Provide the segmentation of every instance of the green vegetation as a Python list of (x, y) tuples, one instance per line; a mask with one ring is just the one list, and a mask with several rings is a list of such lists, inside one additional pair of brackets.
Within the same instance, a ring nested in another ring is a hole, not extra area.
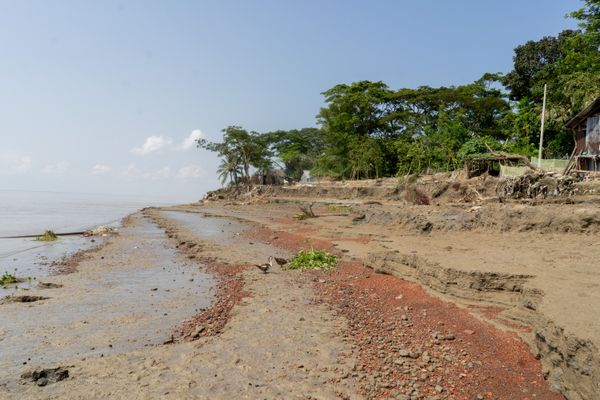
[(317, 128), (260, 133), (247, 131), (234, 125), (224, 129), (223, 143), (212, 143), (200, 138), (198, 146), (218, 153), (222, 160), (218, 171), (223, 183), (229, 181), (236, 185), (250, 181), (250, 167), (263, 176), (274, 166), (278, 166), (292, 179), (300, 179), (304, 170), (310, 170), (313, 176), (325, 176), (337, 179), (356, 179), (411, 175), (425, 172), (448, 171), (460, 167), (467, 156), (486, 153), (489, 149), (528, 156), (536, 155), (539, 139), (541, 110), (544, 84), (548, 85), (548, 98), (544, 158), (560, 158), (571, 153), (574, 140), (563, 125), (600, 93), (600, 0), (584, 0), (582, 8), (568, 15), (579, 21), (579, 30), (564, 30), (556, 35), (526, 42), (515, 49), (513, 68), (509, 73), (487, 73), (473, 83), (459, 86), (390, 89), (384, 82), (361, 81), (348, 84), (339, 84), (323, 92), (325, 105), (317, 114)]
[(51, 230), (46, 230), (42, 236), (39, 236), (35, 239), (38, 241), (44, 241), (48, 242), (50, 241), (54, 241), (58, 239), (58, 236)]
[(320, 250), (300, 250), (290, 261), (289, 268), (303, 270), (307, 269), (316, 270), (324, 270), (334, 268), (337, 264), (338, 260), (336, 256)]
[(7, 272), (3, 272), (5, 273), (0, 277), (0, 285), (8, 285), (17, 283), (21, 281), (21, 280), (14, 275)]
[(328, 210), (332, 211), (333, 212), (350, 212), (352, 209), (352, 207), (348, 205), (332, 204), (328, 204), (330, 205), (327, 205)]

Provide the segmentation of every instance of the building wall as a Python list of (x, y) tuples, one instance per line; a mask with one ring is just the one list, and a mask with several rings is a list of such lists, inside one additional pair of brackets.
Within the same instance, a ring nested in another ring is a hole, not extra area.
[(600, 155), (600, 130), (596, 129), (589, 130), (592, 127), (597, 127), (596, 122), (600, 118), (600, 114), (595, 114), (581, 122), (578, 126), (575, 127), (576, 155), (586, 154), (587, 155)]

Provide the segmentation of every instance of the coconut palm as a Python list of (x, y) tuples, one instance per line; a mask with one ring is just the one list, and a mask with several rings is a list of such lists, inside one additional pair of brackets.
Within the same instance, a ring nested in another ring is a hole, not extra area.
[(229, 178), (230, 183), (231, 182), (235, 183), (236, 187), (238, 184), (238, 177), (242, 172), (241, 166), (239, 162), (239, 159), (232, 154), (228, 154), (223, 159), (222, 157), (221, 162), (217, 170), (218, 176), (223, 186)]

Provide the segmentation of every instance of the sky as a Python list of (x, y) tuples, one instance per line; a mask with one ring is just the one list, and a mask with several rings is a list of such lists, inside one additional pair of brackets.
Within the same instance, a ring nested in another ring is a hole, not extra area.
[(219, 161), (214, 154), (195, 147), (195, 139), (221, 140), (221, 130), (232, 124), (260, 132), (316, 126), (315, 117), (324, 101), (320, 93), (337, 84), (361, 80), (384, 81), (392, 88), (467, 84), (487, 72), (510, 72), (514, 47), (576, 26), (576, 22), (563, 17), (583, 4), (576, 0), (319, 0), (122, 1), (0, 0), (0, 190), (22, 190), (112, 194), (182, 203), (200, 199), (206, 191), (220, 187), (215, 171)]

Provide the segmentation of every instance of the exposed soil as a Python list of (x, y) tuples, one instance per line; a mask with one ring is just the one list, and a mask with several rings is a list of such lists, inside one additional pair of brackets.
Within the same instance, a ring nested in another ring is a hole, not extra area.
[[(216, 202), (163, 209), (146, 209), (143, 213), (165, 232), (149, 240), (143, 229), (111, 239), (102, 249), (81, 261), (75, 273), (50, 278), (52, 298), (23, 309), (23, 305), (7, 304), (10, 312), (52, 315), (65, 309), (73, 294), (91, 290), (101, 275), (127, 276), (141, 260), (151, 266), (160, 255), (177, 259), (185, 268), (169, 275), (184, 288), (208, 271), (217, 282), (211, 303), (188, 313), (179, 321), (167, 323), (166, 315), (149, 317), (148, 322), (162, 322), (163, 336), (153, 337), (154, 345), (91, 350), (68, 356), (77, 337), (104, 342), (115, 332), (131, 328), (132, 336), (145, 334), (136, 314), (110, 320), (101, 336), (90, 335), (86, 320), (70, 324), (68, 334), (76, 336), (59, 344), (65, 355), (51, 365), (29, 360), (18, 374), (13, 366), (0, 372), (0, 398), (63, 399), (111, 398), (286, 399), (508, 399), (599, 399), (597, 333), (600, 328), (600, 276), (587, 260), (597, 258), (599, 239), (594, 200), (571, 196), (568, 204), (559, 203), (560, 197), (500, 204), (489, 201), (496, 189), (495, 181), (483, 179), (456, 184), (438, 179), (417, 181), (415, 190), (385, 180), (372, 182), (370, 186), (334, 184), (326, 187), (282, 188), (260, 188)], [(254, 267), (271, 255), (288, 258), (298, 250), (312, 248), (334, 252), (342, 261), (335, 270), (307, 272), (283, 270), (277, 265), (266, 275)], [(177, 286), (144, 286), (138, 290), (134, 281), (127, 289), (142, 301), (158, 301), (157, 296), (172, 296), (169, 314), (207, 294), (188, 292), (182, 297)], [(52, 370), (68, 364), (68, 375), (55, 383), (36, 380), (27, 385), (19, 385), (21, 373)], [(306, 208), (311, 202), (317, 218), (295, 219), (301, 205)], [(59, 337), (65, 333), (40, 319), (38, 329)], [(0, 327), (0, 344), (16, 341)], [(131, 308), (135, 303), (111, 305), (111, 312)], [(168, 247), (168, 253), (156, 252), (156, 242)], [(99, 309), (94, 318), (101, 320), (106, 310)], [(138, 214), (127, 223), (135, 224), (143, 218)], [(39, 348), (50, 353), (52, 346)]]
[[(394, 180), (330, 183), (280, 188), (258, 187), (232, 197), (224, 196), (226, 207), (211, 211), (212, 201), (204, 202), (210, 211), (261, 222), (278, 231), (274, 243), (301, 241), (302, 245), (332, 249), (349, 260), (359, 260), (376, 271), (421, 283), (433, 294), (467, 307), (475, 315), (503, 329), (517, 333), (541, 361), (543, 373), (552, 388), (563, 393), (569, 399), (600, 399), (600, 295), (600, 275), (591, 261), (600, 258), (600, 238), (599, 185), (595, 182), (583, 182), (562, 193), (499, 203), (494, 195), (499, 181), (484, 177), (463, 181), (444, 176), (420, 178), (415, 184), (420, 192), (427, 194), (431, 205), (414, 205), (407, 193), (408, 184)], [(294, 221), (300, 205), (312, 203), (318, 218)], [(334, 216), (331, 210), (340, 206), (352, 208), (348, 216)]]
[(487, 323), (474, 318), (468, 310), (432, 297), (417, 284), (386, 275), (377, 274), (358, 263), (347, 263), (334, 272), (320, 273), (316, 279), (318, 290), (318, 301), (330, 302), (350, 323), (345, 334), (355, 339), (360, 347), (358, 369), (366, 371), (368, 378), (360, 382), (363, 393), (369, 398), (411, 398), (421, 396), (442, 398), (471, 399), (478, 397), (500, 399), (561, 399), (563, 395), (550, 391), (544, 380), (540, 365), (516, 334), (504, 332)]

